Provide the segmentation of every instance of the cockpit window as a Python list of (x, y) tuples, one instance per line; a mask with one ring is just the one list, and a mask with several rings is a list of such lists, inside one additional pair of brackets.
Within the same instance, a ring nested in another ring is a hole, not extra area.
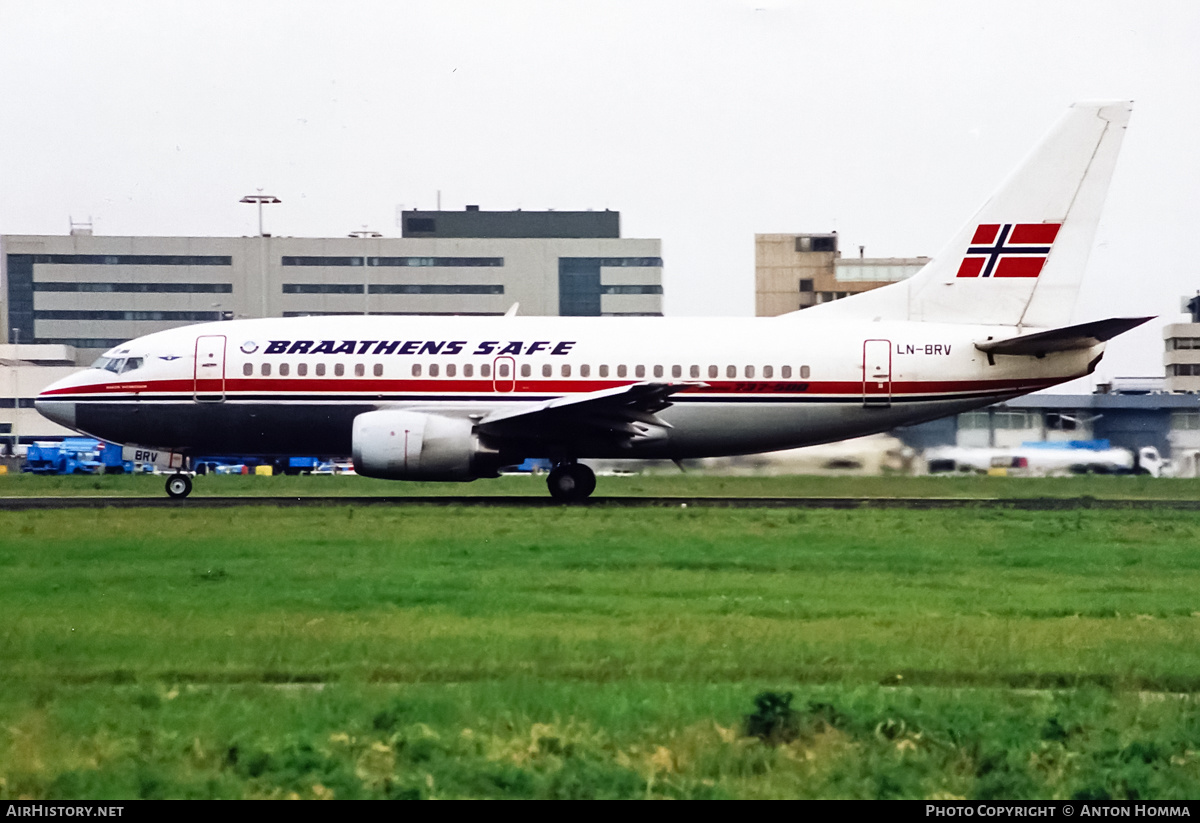
[(92, 369), (97, 369), (102, 370), (106, 369), (109, 362), (111, 362), (109, 357), (100, 356), (91, 366)]
[(115, 358), (109, 360), (107, 364), (103, 368), (118, 375), (122, 370), (125, 363), (125, 358)]
[(144, 358), (138, 357), (131, 357), (126, 360), (120, 371), (122, 373), (134, 370), (142, 367)]

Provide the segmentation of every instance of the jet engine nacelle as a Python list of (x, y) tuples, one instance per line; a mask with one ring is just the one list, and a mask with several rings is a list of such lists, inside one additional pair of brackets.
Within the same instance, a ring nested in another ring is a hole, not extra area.
[(461, 481), (497, 475), (498, 456), (495, 451), (482, 446), (470, 420), (407, 411), (380, 410), (359, 415), (353, 420), (353, 462), (356, 472), (364, 476), (387, 479)]

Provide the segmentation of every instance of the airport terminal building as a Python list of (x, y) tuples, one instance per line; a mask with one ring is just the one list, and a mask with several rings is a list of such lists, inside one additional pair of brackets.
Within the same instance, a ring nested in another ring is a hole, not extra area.
[(470, 206), (466, 212), (403, 212), (403, 237), (387, 238), (369, 233), (343, 238), (249, 237), (105, 237), (83, 232), (60, 236), (0, 235), (0, 260), (4, 285), (4, 340), (10, 343), (72, 346), (81, 364), (123, 341), (170, 327), (232, 318), (332, 314), (501, 315), (517, 302), (523, 315), (657, 316), (662, 314), (662, 262), (660, 240), (620, 238), (618, 212), (486, 212)]

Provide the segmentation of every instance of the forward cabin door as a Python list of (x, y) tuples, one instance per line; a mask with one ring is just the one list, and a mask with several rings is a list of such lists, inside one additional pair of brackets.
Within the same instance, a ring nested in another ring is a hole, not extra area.
[(889, 407), (891, 403), (891, 344), (889, 340), (866, 340), (863, 347), (863, 407)]
[(225, 355), (226, 337), (222, 335), (208, 335), (198, 337), (196, 341), (194, 375), (194, 398), (196, 402), (223, 402), (225, 398)]

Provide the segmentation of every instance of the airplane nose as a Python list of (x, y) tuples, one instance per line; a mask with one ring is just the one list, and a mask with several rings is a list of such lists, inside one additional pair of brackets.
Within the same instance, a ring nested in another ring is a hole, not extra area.
[(48, 399), (43, 396), (39, 396), (34, 403), (36, 410), (41, 414), (52, 421), (67, 428), (75, 429), (76, 417), (76, 402), (53, 399)]

